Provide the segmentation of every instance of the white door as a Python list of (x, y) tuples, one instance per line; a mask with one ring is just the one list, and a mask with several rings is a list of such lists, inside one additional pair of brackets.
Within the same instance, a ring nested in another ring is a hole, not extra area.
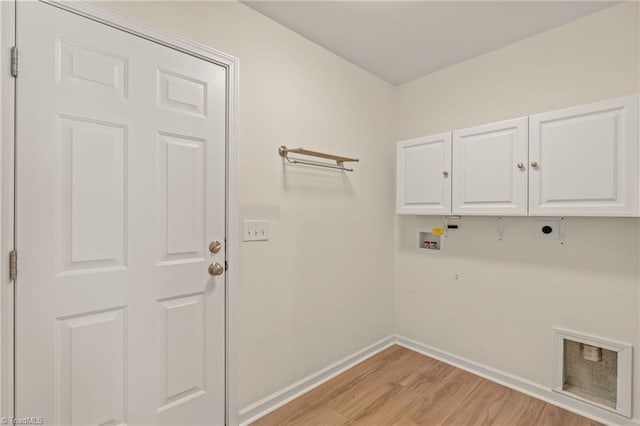
[(209, 241), (225, 239), (225, 69), (219, 66), (42, 3), (18, 2), (17, 40), (20, 57), (20, 74), (17, 79), (17, 242), (19, 274), (16, 284), (16, 416), (43, 416), (47, 424), (76, 425), (224, 424), (225, 276), (210, 276), (207, 266), (214, 261), (224, 265), (225, 248), (214, 254), (209, 251)]
[(638, 214), (638, 96), (630, 96), (530, 116), (530, 166), (529, 215), (614, 216), (634, 216)]
[(452, 209), (454, 215), (501, 215), (522, 216), (527, 215), (527, 199), (528, 117), (523, 117), (474, 127), (453, 132), (453, 154)]
[(431, 215), (451, 215), (451, 132), (440, 134), (398, 142), (397, 147), (396, 193), (398, 214)]

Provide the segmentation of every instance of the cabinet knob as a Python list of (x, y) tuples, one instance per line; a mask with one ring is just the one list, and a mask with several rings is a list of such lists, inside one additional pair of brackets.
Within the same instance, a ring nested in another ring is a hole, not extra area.
[(448, 177), (449, 173), (448, 171), (443, 171), (443, 175), (444, 177)]
[(524, 163), (520, 162), (517, 164), (517, 166), (519, 169), (523, 169), (524, 167)]
[(538, 167), (538, 162), (536, 161), (534, 161), (530, 163), (531, 167), (536, 168)]

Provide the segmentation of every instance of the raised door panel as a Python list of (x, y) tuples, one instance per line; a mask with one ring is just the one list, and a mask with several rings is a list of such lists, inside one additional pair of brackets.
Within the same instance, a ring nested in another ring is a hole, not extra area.
[(128, 62), (127, 58), (89, 46), (84, 45), (69, 40), (57, 39), (57, 56), (58, 66), (56, 70), (57, 76), (57, 84), (62, 91), (73, 92), (85, 92), (92, 96), (111, 96), (124, 99), (128, 98)]
[(452, 210), (454, 214), (467, 215), (502, 215), (521, 216), (527, 214), (527, 165), (528, 121), (527, 117), (478, 126), (453, 132), (453, 147)]
[(638, 96), (629, 96), (531, 116), (530, 121), (530, 215), (605, 216), (636, 216), (638, 212)]
[(159, 380), (158, 385), (158, 410), (163, 411), (176, 406), (203, 395), (206, 391), (205, 385), (206, 355), (204, 294), (198, 294), (158, 301), (158, 351)]
[(397, 148), (397, 214), (436, 215), (447, 215), (451, 213), (451, 181), (450, 177), (451, 161), (451, 133), (446, 133), (399, 142)]
[(157, 197), (159, 218), (158, 223), (159, 251), (160, 264), (171, 264), (204, 261), (205, 255), (205, 170), (205, 139), (162, 133), (158, 134), (158, 193)]
[(159, 107), (181, 113), (191, 114), (195, 116), (204, 117), (207, 115), (207, 83), (202, 81), (172, 72), (167, 70), (158, 69), (158, 83), (157, 94)]
[(116, 309), (61, 318), (56, 321), (56, 357), (57, 364), (55, 373), (56, 389), (55, 395), (57, 424), (76, 425), (101, 424), (126, 424), (127, 355), (126, 332), (126, 308)]
[(126, 201), (127, 127), (120, 124), (60, 115), (58, 119), (59, 137), (56, 146), (58, 155), (56, 204), (57, 230), (57, 250), (58, 275), (125, 269), (126, 265)]

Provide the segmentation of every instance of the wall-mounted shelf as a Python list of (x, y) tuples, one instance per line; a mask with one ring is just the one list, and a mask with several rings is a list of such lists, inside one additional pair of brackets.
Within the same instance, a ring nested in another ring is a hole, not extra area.
[[(359, 162), (360, 159), (341, 156), (308, 150), (303, 148), (290, 149), (283, 145), (278, 148), (279, 155), (292, 164), (301, 164), (335, 169), (352, 172), (354, 170), (344, 166), (344, 163), (349, 162)], [(325, 159), (335, 161), (335, 165), (328, 163), (297, 158), (293, 158), (289, 156), (290, 153)]]

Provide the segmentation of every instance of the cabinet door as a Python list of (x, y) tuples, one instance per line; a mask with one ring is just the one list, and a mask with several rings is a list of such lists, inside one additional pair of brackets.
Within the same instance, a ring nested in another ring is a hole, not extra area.
[(475, 127), (453, 132), (453, 147), (452, 206), (453, 214), (466, 215), (501, 215), (522, 216), (527, 215), (527, 197), (528, 117), (514, 119)]
[(556, 215), (579, 216), (637, 216), (638, 210), (638, 96), (629, 96), (531, 116), (530, 121), (530, 163), (529, 214), (535, 216)]
[(397, 148), (397, 213), (402, 214), (427, 215), (449, 215), (451, 211), (451, 132), (399, 142)]

